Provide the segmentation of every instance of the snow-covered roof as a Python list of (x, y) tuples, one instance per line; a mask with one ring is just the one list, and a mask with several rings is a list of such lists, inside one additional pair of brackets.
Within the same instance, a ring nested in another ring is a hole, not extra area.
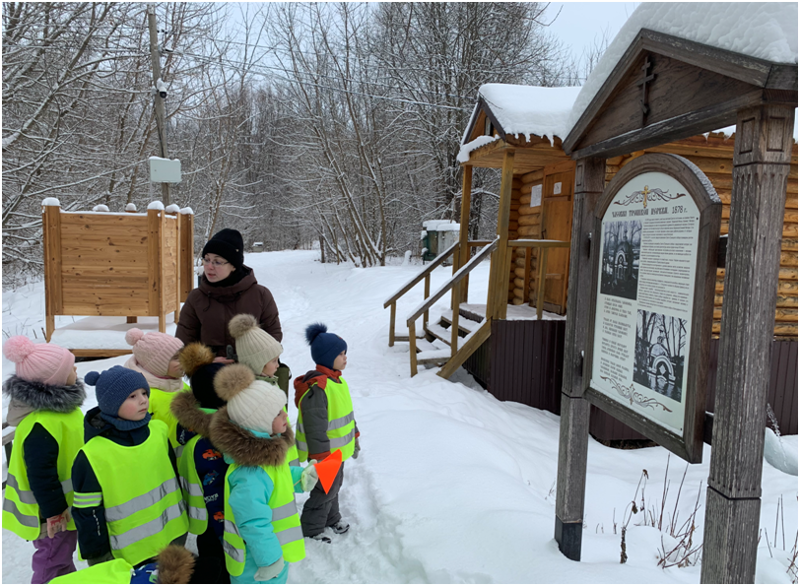
[(459, 231), (460, 227), (459, 223), (447, 220), (430, 220), (423, 222), (423, 228), (426, 230), (443, 232), (448, 231)]
[(542, 87), (491, 83), (482, 85), (479, 89), (479, 95), (486, 103), (505, 133), (530, 140), (533, 135), (547, 137), (552, 141), (554, 136), (565, 137), (570, 128), (568, 121), (572, 106), (580, 91), (581, 87)]
[[(479, 89), (479, 97), (482, 98), (501, 127), (499, 131), (529, 140), (534, 136), (547, 137), (552, 144), (554, 137), (565, 138), (571, 127), (568, 123), (573, 104), (580, 91), (580, 87), (542, 87), (492, 83), (482, 85)], [(469, 142), (467, 133), (476, 119), (479, 111), (477, 104), (462, 140), (462, 144), (457, 160), (461, 163), (468, 161), (470, 152), (493, 141), (498, 137), (480, 136)]]
[(584, 84), (574, 103), (570, 117), (568, 131), (573, 127), (610, 75), (641, 29), (647, 29), (776, 63), (798, 63), (798, 3), (697, 3), (693, 2), (675, 3), (645, 2), (640, 4), (615, 37)]

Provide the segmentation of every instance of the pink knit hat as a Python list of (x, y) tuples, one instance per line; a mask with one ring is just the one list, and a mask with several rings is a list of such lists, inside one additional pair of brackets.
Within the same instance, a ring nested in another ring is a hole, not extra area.
[(142, 367), (154, 375), (160, 377), (166, 377), (170, 362), (173, 357), (184, 345), (182, 341), (168, 334), (157, 332), (145, 333), (136, 327), (127, 331), (125, 338), (126, 342), (133, 347), (133, 355)]
[(69, 350), (50, 343), (42, 343), (36, 344), (23, 335), (17, 335), (8, 339), (4, 345), (3, 350), (4, 356), (16, 364), (16, 375), (23, 380), (57, 386), (65, 386), (75, 362), (75, 357)]

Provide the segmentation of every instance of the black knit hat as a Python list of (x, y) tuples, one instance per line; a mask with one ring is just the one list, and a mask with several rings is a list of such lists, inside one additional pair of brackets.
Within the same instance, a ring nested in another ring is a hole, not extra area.
[(214, 363), (202, 366), (190, 377), (190, 385), (193, 393), (202, 408), (211, 409), (219, 409), (227, 403), (218, 396), (214, 388), (213, 382), (216, 375), (225, 365), (224, 363)]
[(238, 269), (242, 267), (244, 262), (244, 252), (243, 239), (240, 233), (236, 230), (226, 228), (213, 235), (211, 239), (207, 242), (202, 251), (202, 257), (209, 253), (219, 255)]

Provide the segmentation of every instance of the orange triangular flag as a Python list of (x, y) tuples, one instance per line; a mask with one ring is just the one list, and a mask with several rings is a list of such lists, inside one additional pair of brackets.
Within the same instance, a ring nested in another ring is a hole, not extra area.
[(341, 466), (342, 462), (342, 451), (338, 449), (323, 460), (314, 464), (319, 477), (319, 481), (327, 495)]

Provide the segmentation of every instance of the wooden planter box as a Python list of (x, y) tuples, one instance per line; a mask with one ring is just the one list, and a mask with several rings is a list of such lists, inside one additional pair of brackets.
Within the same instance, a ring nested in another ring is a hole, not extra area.
[[(177, 324), (180, 306), (193, 286), (193, 216), (188, 208), (178, 214), (176, 205), (166, 212), (160, 204), (143, 213), (62, 212), (57, 200), (51, 199), (43, 201), (43, 234), (45, 270), (46, 337), (49, 342), (55, 329), (55, 316), (71, 315), (84, 316), (128, 316), (128, 323), (135, 323), (138, 316), (158, 316), (158, 330), (165, 333), (167, 313), (174, 312)], [(73, 350), (78, 356), (110, 356), (130, 352), (102, 349)]]

